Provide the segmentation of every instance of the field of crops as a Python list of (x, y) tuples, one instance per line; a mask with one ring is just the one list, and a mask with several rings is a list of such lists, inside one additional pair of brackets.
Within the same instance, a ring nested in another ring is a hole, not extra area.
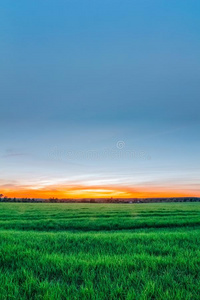
[(176, 300), (183, 299), (200, 300), (200, 203), (116, 204), (42, 204), (0, 203), (0, 299), (35, 299), (58, 300), (62, 299), (99, 300), (116, 300), (125, 299), (129, 300), (170, 299)]

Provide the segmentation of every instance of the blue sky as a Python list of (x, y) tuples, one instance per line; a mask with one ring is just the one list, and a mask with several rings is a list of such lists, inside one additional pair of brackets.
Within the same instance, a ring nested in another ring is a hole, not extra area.
[[(38, 191), (38, 195), (49, 189), (53, 195), (71, 196), (69, 190), (73, 186), (74, 196), (81, 195), (81, 187), (88, 192), (89, 196), (101, 196), (107, 189), (111, 195), (128, 195), (124, 190), (132, 190), (131, 195), (145, 195), (163, 191), (173, 194), (199, 195), (200, 163), (199, 151), (200, 147), (199, 136), (200, 122), (199, 116), (200, 76), (200, 3), (196, 1), (89, 1), (53, 1), (1, 1), (0, 23), (0, 54), (2, 59), (0, 74), (0, 107), (1, 111), (0, 126), (1, 143), (0, 148), (0, 160), (1, 166), (0, 189), (8, 195), (17, 191)], [(123, 141), (123, 149), (117, 149), (118, 141)], [(134, 159), (128, 156), (127, 151), (136, 153)], [(97, 153), (95, 157), (87, 157), (90, 151)], [(53, 152), (60, 153), (58, 157), (52, 157)], [(102, 187), (99, 194), (97, 186)]]

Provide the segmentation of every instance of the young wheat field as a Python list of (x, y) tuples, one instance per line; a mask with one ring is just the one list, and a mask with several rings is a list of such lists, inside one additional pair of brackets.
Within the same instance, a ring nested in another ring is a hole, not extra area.
[(190, 300), (200, 299), (200, 203), (119, 204), (70, 204), (0, 203), (0, 299), (34, 299), (59, 300), (63, 299), (76, 300), (121, 300), (178, 299)]

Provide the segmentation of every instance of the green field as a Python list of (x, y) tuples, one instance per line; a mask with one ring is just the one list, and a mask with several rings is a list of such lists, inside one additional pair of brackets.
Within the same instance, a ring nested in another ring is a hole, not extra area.
[(0, 203), (0, 299), (41, 299), (52, 300), (69, 299), (94, 300), (125, 299), (129, 300), (138, 299), (164, 299), (183, 299), (200, 300), (200, 203), (116, 204), (54, 204)]

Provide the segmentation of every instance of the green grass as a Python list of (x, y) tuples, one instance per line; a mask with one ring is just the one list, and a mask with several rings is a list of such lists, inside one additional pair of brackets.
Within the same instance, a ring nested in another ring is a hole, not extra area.
[(200, 203), (118, 204), (38, 204), (0, 203), (0, 299), (39, 299), (54, 300), (67, 299), (94, 300), (125, 299), (129, 300), (140, 299), (161, 299), (165, 300), (170, 299), (176, 300), (183, 299), (200, 300)]

